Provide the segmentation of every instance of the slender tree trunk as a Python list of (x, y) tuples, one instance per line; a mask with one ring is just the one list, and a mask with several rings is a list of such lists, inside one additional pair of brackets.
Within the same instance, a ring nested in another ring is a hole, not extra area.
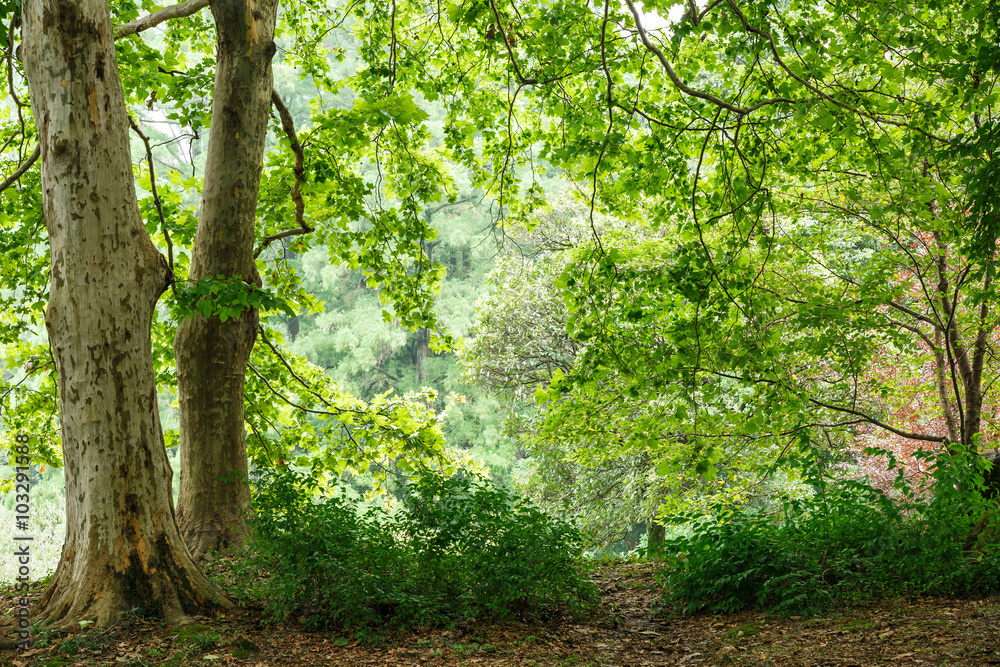
[(43, 207), (50, 240), (52, 277), (46, 324), (59, 378), (60, 421), (66, 476), (66, 538), (55, 576), (35, 607), (33, 620), (71, 629), (85, 617), (104, 627), (119, 620), (119, 612), (141, 606), (161, 613), (172, 623), (184, 621), (190, 613), (233, 607), (197, 568), (177, 528), (171, 497), (170, 473), (161, 432), (151, 351), (151, 321), (157, 299), (172, 279), (166, 263), (147, 235), (137, 207), (128, 134), (129, 124), (117, 66), (108, 5), (100, 0), (25, 0), (23, 7), (23, 58), (40, 143)]
[[(237, 277), (250, 284), (261, 285), (253, 256), (255, 215), (272, 86), (271, 59), (275, 51), (273, 36), (278, 0), (213, 0), (210, 5), (217, 28), (217, 56), (213, 108), (200, 217), (191, 260), (190, 278)], [(257, 334), (258, 312), (247, 308), (240, 317), (221, 322), (218, 317), (193, 316), (179, 326), (174, 345), (177, 368), (180, 414), (180, 485), (177, 521), (196, 559), (212, 550), (229, 550), (240, 545), (245, 532), (244, 513), (249, 504), (243, 403), (246, 366)]]
[(647, 550), (649, 555), (654, 555), (658, 556), (662, 554), (665, 540), (665, 527), (661, 524), (657, 523), (651, 518), (648, 524), (647, 543)]
[[(290, 341), (294, 342), (299, 332), (300, 326), (300, 322), (298, 316), (291, 316), (287, 322), (287, 331)], [(288, 239), (282, 239), (283, 258), (288, 262), (296, 257), (296, 253), (291, 251)]]
[(948, 434), (949, 442), (956, 443), (960, 440), (960, 431), (949, 398), (948, 372), (950, 369), (946, 364), (944, 349), (944, 337), (941, 327), (934, 326), (934, 342), (935, 346), (933, 350), (935, 362), (936, 386)]

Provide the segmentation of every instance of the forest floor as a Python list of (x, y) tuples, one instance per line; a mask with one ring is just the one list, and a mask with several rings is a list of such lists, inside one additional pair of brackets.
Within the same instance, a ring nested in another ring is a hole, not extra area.
[[(891, 600), (869, 606), (844, 608), (820, 617), (779, 617), (755, 611), (729, 615), (679, 616), (661, 608), (661, 594), (655, 582), (656, 563), (620, 562), (601, 565), (591, 575), (602, 592), (601, 608), (590, 616), (567, 616), (529, 625), (513, 622), (421, 631), (387, 636), (367, 645), (329, 633), (303, 631), (297, 624), (266, 625), (255, 611), (238, 617), (197, 619), (200, 625), (171, 629), (160, 623), (139, 618), (125, 618), (117, 628), (58, 636), (39, 635), (30, 650), (0, 652), (0, 665), (53, 667), (63, 665), (292, 666), (509, 666), (639, 667), (646, 665), (789, 665), (839, 667), (874, 665), (1000, 665), (1000, 598)], [(0, 602), (5, 618), (13, 609), (13, 590), (0, 587)]]

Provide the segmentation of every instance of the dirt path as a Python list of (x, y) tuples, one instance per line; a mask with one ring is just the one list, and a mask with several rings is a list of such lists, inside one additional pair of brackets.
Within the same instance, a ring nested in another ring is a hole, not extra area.
[[(1000, 597), (978, 600), (939, 599), (889, 602), (876, 606), (843, 610), (824, 617), (779, 619), (757, 612), (726, 616), (671, 617), (659, 611), (660, 595), (655, 584), (655, 566), (642, 563), (625, 563), (601, 567), (593, 576), (602, 591), (602, 611), (585, 618), (562, 617), (531, 625), (512, 623), (481, 625), (390, 636), (373, 648), (332, 634), (303, 632), (295, 622), (283, 627), (262, 625), (254, 613), (234, 618), (202, 619), (203, 625), (175, 630), (138, 618), (124, 618), (120, 628), (59, 637), (40, 636), (31, 652), (0, 652), (0, 665), (55, 667), (61, 665), (166, 665), (331, 666), (430, 665), (640, 667), (644, 665), (793, 665), (800, 666), (931, 665), (1000, 665)], [(2, 590), (7, 615), (12, 607), (12, 590)]]

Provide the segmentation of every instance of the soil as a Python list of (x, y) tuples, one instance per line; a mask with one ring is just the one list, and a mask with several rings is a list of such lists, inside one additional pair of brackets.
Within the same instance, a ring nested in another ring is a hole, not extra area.
[[(638, 667), (646, 665), (799, 665), (812, 667), (886, 665), (1000, 665), (1000, 597), (981, 599), (895, 599), (861, 607), (843, 608), (821, 617), (779, 617), (758, 611), (727, 615), (682, 616), (662, 607), (662, 593), (656, 582), (657, 564), (646, 562), (618, 562), (600, 566), (591, 575), (602, 591), (601, 609), (587, 616), (566, 615), (528, 624), (516, 622), (477, 624), (366, 638), (366, 642), (332, 633), (303, 631), (299, 618), (277, 626), (265, 623), (258, 610), (227, 618), (199, 618), (194, 626), (170, 628), (161, 623), (125, 614), (117, 627), (56, 636), (40, 633), (29, 650), (0, 652), (0, 665), (53, 667), (60, 665), (292, 666), (332, 665), (337, 666), (543, 666)], [(13, 610), (13, 589), (0, 589), (5, 617)]]

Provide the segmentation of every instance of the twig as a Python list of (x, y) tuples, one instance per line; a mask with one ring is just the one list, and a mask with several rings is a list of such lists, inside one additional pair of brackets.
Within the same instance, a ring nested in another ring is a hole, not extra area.
[(508, 53), (510, 61), (521, 86), (531, 85), (535, 85), (539, 83), (538, 78), (525, 78), (522, 74), (512, 49), (511, 42), (503, 28), (502, 22), (494, 0), (490, 0), (490, 5), (496, 22), (496, 26), (500, 33), (500, 36)]
[(690, 96), (705, 100), (719, 107), (741, 115), (749, 113), (750, 109), (736, 106), (710, 94), (696, 90), (683, 83), (674, 71), (661, 50), (651, 42), (641, 21), (640, 15), (638, 10), (631, 0), (624, 0), (633, 16), (640, 39), (645, 48), (656, 56), (667, 75), (676, 88)]
[[(947, 143), (946, 139), (938, 136), (920, 127), (916, 123), (896, 121), (884, 116), (871, 113), (859, 107), (852, 106), (824, 92), (791, 69), (780, 56), (774, 38), (769, 32), (751, 25), (749, 21), (733, 0), (726, 0), (729, 6), (741, 23), (745, 32), (753, 34), (767, 41), (770, 50), (775, 63), (793, 79), (804, 87), (832, 104), (858, 116), (869, 119), (877, 123), (883, 123), (898, 127), (910, 129), (926, 136), (940, 143)], [(632, 8), (631, 0), (625, 0)], [(758, 103), (753, 109), (763, 105)], [(855, 90), (851, 92), (860, 97)]]
[(917, 433), (908, 432), (891, 426), (875, 418), (860, 411), (830, 404), (811, 397), (807, 399), (815, 405), (836, 411), (856, 416), (873, 425), (893, 433), (901, 437), (916, 440), (939, 443), (943, 442), (947, 439), (942, 436), (930, 436)]
[(24, 133), (25, 135), (25, 124), (23, 115), (21, 109), (25, 105), (16, 94), (13, 76), (14, 69), (13, 64), (13, 60), (15, 52), (14, 41), (15, 29), (20, 23), (20, 13), (14, 12), (8, 32), (7, 64), (8, 86), (10, 94), (15, 103), (23, 143)]
[(160, 219), (160, 227), (162, 231), (167, 245), (168, 257), (168, 264), (171, 274), (170, 285), (175, 298), (177, 297), (174, 275), (174, 265), (172, 243), (166, 225), (161, 202), (157, 192), (153, 162), (153, 157), (148, 137), (142, 131), (134, 119), (129, 115), (129, 122), (132, 129), (140, 138), (143, 142), (145, 147), (150, 178), (151, 190), (156, 208)]
[(267, 337), (263, 325), (259, 325), (258, 327), (261, 338), (283, 364), (295, 379), (312, 394), (328, 407), (334, 406), (320, 394), (313, 390), (308, 383), (297, 374), (292, 368), (288, 362), (277, 348)]

